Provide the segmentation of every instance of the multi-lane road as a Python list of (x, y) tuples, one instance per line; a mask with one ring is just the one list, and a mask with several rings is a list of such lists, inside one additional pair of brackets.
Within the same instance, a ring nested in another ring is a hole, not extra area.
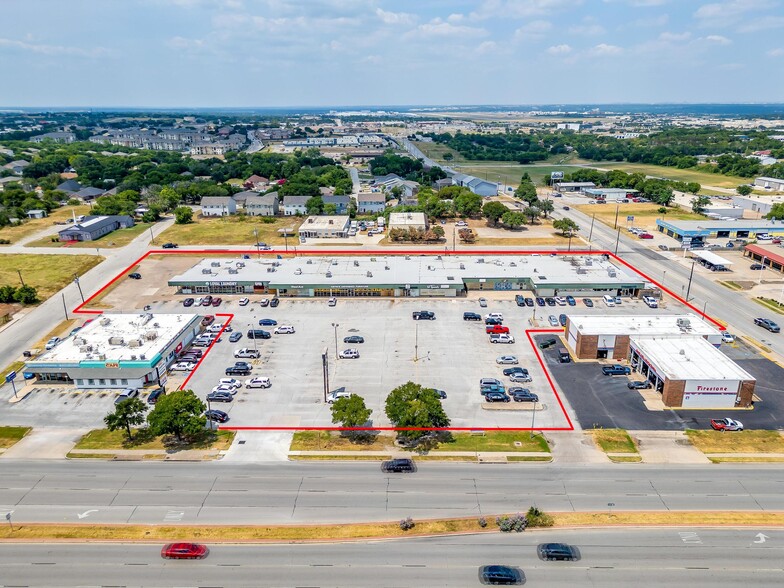
[[(724, 529), (677, 529), (570, 531), (549, 530), (509, 534), (494, 533), (481, 535), (327, 544), (257, 545), (211, 545), (209, 555), (204, 560), (174, 561), (160, 559), (161, 544), (0, 544), (0, 583), (6, 586), (68, 587), (73, 586), (198, 586), (354, 587), (437, 586), (461, 587), (480, 586), (479, 568), (489, 564), (503, 564), (519, 568), (527, 586), (569, 587), (576, 586), (665, 586), (714, 587), (718, 585), (781, 586), (784, 582), (784, 533), (780, 530)], [(565, 541), (577, 547), (580, 557), (577, 562), (549, 562), (538, 559), (536, 545), (551, 541)]]
[(451, 517), (468, 517), (525, 511), (533, 504), (547, 511), (784, 511), (784, 471), (775, 466), (658, 467), (638, 464), (584, 467), (532, 464), (484, 465), (422, 463), (417, 474), (382, 474), (378, 463), (281, 463), (237, 464), (223, 463), (55, 462), (9, 460), (4, 462), (0, 488), (0, 517), (11, 511), (13, 521), (26, 522), (166, 524), (173, 523), (188, 525), (334, 523)]

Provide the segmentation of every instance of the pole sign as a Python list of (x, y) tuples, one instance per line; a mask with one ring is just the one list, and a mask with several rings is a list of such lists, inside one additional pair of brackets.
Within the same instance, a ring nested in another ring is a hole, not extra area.
[(562, 180), (564, 177), (564, 172), (557, 171), (553, 171), (552, 173), (551, 171), (551, 180)]
[(635, 221), (634, 220), (635, 217), (631, 215), (630, 215), (628, 216), (627, 217), (627, 222)]
[(16, 371), (12, 371), (6, 375), (5, 378), (5, 382), (9, 383), (15, 380), (17, 373)]

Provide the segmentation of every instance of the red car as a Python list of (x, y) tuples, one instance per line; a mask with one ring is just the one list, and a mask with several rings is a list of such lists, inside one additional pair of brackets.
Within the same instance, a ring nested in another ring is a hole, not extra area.
[(208, 295), (202, 299), (202, 306), (210, 306), (212, 302), (212, 296)]
[(654, 238), (653, 235), (652, 235), (648, 233), (642, 233), (638, 235), (640, 239), (652, 239)]
[(712, 419), (710, 422), (713, 429), (721, 432), (728, 431), (742, 431), (744, 427), (742, 423), (736, 420), (728, 418), (722, 419)]
[(209, 551), (205, 545), (193, 543), (174, 543), (163, 546), (161, 553), (162, 558), (169, 559), (203, 559), (208, 555)]
[(216, 318), (212, 315), (205, 315), (200, 323), (204, 326), (208, 326), (212, 324)]
[(220, 305), (222, 302), (222, 298), (218, 297), (212, 300), (212, 306), (215, 307), (220, 306)]

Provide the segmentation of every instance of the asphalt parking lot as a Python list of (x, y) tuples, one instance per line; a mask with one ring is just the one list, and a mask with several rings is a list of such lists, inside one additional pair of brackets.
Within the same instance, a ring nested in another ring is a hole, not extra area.
[[(784, 400), (779, 382), (784, 381), (784, 369), (757, 354), (745, 343), (740, 342), (733, 346), (722, 345), (722, 350), (757, 379), (756, 396), (761, 399), (755, 402), (754, 410), (687, 410), (669, 409), (662, 411), (647, 410), (639, 391), (627, 389), (628, 376), (606, 376), (602, 374), (599, 362), (573, 362), (566, 364), (558, 363), (554, 347), (542, 352), (545, 364), (577, 416), (578, 422), (583, 429), (599, 428), (618, 428), (630, 430), (677, 430), (710, 428), (710, 419), (729, 416), (743, 422), (746, 428), (784, 429)], [(538, 340), (548, 337), (539, 335), (534, 338)]]

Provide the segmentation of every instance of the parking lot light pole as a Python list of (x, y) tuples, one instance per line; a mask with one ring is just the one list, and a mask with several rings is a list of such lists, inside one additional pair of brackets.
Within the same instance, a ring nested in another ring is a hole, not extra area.
[(334, 330), (335, 344), (336, 361), (338, 358), (339, 360), (338, 351), (338, 347), (337, 328), (339, 327), (339, 323), (331, 323), (331, 324)]
[(80, 284), (80, 281), (78, 276), (74, 274), (74, 281), (76, 284), (78, 288), (82, 302), (83, 304), (85, 300), (82, 291)]
[(536, 407), (537, 403), (535, 400), (534, 402), (532, 414), (532, 421), (531, 428), (530, 439), (533, 439), (534, 435), (535, 416), (536, 412)]
[[(211, 418), (208, 418), (209, 426), (211, 432), (213, 429), (213, 422)], [(208, 412), (210, 415), (211, 413), (211, 406), (209, 398), (207, 398)]]
[(258, 230), (255, 226), (254, 229), (254, 233), (256, 244), (257, 254), (257, 258), (260, 259), (260, 251), (258, 239)]
[(617, 257), (619, 244), (620, 232), (620, 228), (618, 228), (617, 231), (617, 235), (615, 249), (615, 254)]
[[(254, 344), (254, 351), (257, 352), (257, 344), (256, 340), (255, 333), (251, 333), (255, 335), (252, 337)], [(248, 325), (249, 331), (253, 332), (252, 331), (256, 328), (255, 327), (254, 325), (249, 323)]]

